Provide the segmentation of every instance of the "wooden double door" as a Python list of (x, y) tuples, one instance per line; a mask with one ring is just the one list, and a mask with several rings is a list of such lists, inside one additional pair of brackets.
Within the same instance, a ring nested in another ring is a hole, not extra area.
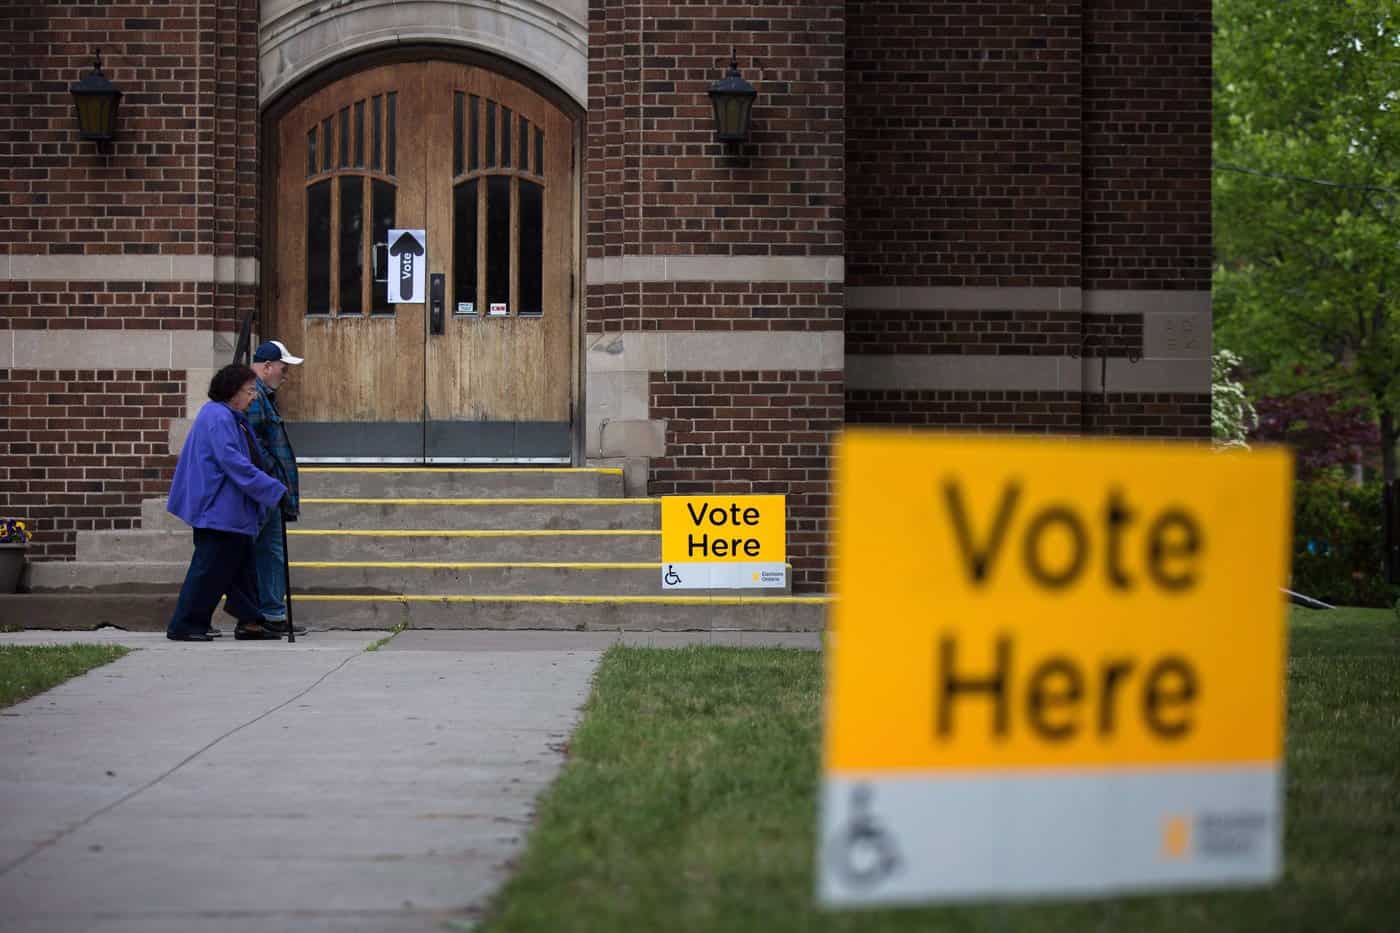
[[(275, 212), (270, 227), (276, 266), (263, 337), (280, 339), (305, 360), (279, 395), (299, 457), (311, 461), (454, 462), (570, 462), (576, 359), (576, 122), (557, 106), (515, 80), (478, 67), (442, 60), (384, 65), (356, 73), (308, 96), (277, 119)], [(422, 303), (400, 303), (404, 243), (390, 242), (390, 230), (424, 230)]]

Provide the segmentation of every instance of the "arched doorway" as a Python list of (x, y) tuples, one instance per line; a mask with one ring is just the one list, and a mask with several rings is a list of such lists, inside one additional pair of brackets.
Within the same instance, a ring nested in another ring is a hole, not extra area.
[[(270, 287), (264, 290), (263, 332), (281, 338), (309, 360), (280, 396), (300, 458), (313, 461), (568, 463), (572, 460), (577, 332), (577, 211), (576, 118), (525, 83), (476, 64), (444, 60), (385, 61), (341, 77), (285, 107), (265, 124), (276, 139), (269, 175), (272, 203), (264, 250)], [(423, 230), (424, 254), (408, 251), (421, 267), (423, 302), (392, 301), (409, 267), (401, 243), (389, 241), (389, 230)]]

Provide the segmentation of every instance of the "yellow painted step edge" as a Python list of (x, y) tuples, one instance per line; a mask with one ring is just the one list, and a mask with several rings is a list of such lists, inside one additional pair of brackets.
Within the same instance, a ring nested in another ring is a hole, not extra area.
[(615, 506), (641, 504), (659, 504), (660, 498), (438, 498), (304, 498), (300, 499), (301, 504), (403, 505), (458, 506), (497, 505), (600, 505)]
[(314, 473), (334, 473), (341, 474), (364, 473), (565, 473), (593, 473), (609, 475), (623, 475), (622, 468), (539, 468), (529, 467), (507, 468), (445, 468), (423, 467), (308, 467), (299, 467), (299, 474)]
[(295, 536), (352, 536), (375, 537), (423, 537), (438, 536), (455, 537), (564, 536), (643, 535), (660, 536), (660, 530), (634, 529), (507, 530), (464, 530), (344, 529), (289, 529), (287, 534)]
[(723, 596), (566, 596), (520, 595), (481, 596), (459, 595), (356, 595), (294, 595), (295, 602), (385, 602), (398, 603), (421, 602), (466, 603), (545, 603), (568, 604), (606, 604), (611, 603), (677, 605), (733, 605), (776, 604), (827, 605), (834, 601), (830, 596), (801, 597), (797, 596), (739, 597)]

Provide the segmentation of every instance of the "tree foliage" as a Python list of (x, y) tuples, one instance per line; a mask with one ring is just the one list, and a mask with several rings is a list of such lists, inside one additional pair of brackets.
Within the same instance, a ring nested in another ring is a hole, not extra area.
[(1342, 402), (1361, 402), (1379, 423), (1386, 478), (1395, 478), (1396, 413), (1400, 410), (1400, 5), (1393, 0), (1216, 0), (1214, 174), (1217, 342), (1241, 353), (1264, 393), (1291, 395), (1303, 390), (1330, 393)]

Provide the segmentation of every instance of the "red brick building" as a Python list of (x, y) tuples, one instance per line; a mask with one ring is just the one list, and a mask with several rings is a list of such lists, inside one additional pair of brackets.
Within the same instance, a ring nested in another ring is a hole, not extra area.
[[(30, 519), (39, 558), (69, 558), (77, 530), (132, 526), (142, 499), (163, 494), (185, 426), (246, 313), (311, 361), (287, 400), (304, 458), (368, 462), (624, 463), (633, 492), (786, 492), (795, 589), (824, 589), (831, 439), (844, 422), (1030, 432), (1206, 437), (1209, 430), (1210, 268), (1210, 6), (1208, 0), (905, 2), (822, 0), (749, 3), (540, 0), (314, 4), (303, 0), (7, 4), (1, 25), (12, 44), (3, 60), (0, 297), (0, 514)], [(123, 92), (114, 143), (80, 141), (71, 91), (100, 47), (104, 74)], [(723, 75), (732, 48), (757, 95), (748, 142), (719, 144), (706, 89)], [(425, 230), (423, 299), (398, 303), (390, 229)]]

